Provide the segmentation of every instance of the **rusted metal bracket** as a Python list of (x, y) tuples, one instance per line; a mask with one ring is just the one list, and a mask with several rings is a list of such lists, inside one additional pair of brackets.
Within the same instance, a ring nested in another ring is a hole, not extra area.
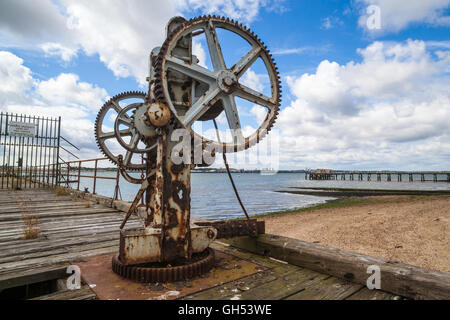
[(258, 221), (255, 219), (250, 219), (248, 220), (236, 220), (213, 222), (197, 222), (196, 225), (203, 226), (209, 226), (213, 227), (218, 231), (216, 239), (226, 239), (241, 236), (249, 236), (256, 237), (260, 234), (265, 234), (265, 221)]

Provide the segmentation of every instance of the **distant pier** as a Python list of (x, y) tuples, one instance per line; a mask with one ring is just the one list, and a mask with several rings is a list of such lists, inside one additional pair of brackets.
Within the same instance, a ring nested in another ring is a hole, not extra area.
[(389, 182), (394, 181), (400, 182), (404, 181), (409, 182), (413, 182), (417, 181), (422, 182), (450, 182), (450, 171), (425, 171), (419, 172), (397, 171), (355, 171), (335, 172), (330, 170), (318, 169), (319, 170), (305, 172), (305, 180), (325, 180), (358, 181), (379, 181), (377, 182), (385, 181)]

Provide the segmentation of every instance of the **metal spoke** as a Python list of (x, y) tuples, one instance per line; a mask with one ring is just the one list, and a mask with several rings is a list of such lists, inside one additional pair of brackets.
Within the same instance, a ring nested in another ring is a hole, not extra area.
[(174, 57), (166, 57), (166, 68), (174, 70), (199, 81), (203, 82), (207, 84), (211, 84), (216, 82), (216, 77), (213, 72), (205, 68), (195, 64), (190, 64), (178, 58)]
[(215, 28), (210, 20), (207, 25), (205, 29), (205, 34), (208, 46), (213, 67), (215, 71), (226, 70), (226, 67), (224, 59)]
[(113, 107), (115, 111), (119, 113), (122, 109), (118, 102), (117, 102), (113, 100), (111, 101), (113, 106)]
[[(117, 101), (113, 100), (111, 101), (113, 109), (118, 113), (120, 113), (122, 110), (122, 108)], [(125, 114), (126, 119), (127, 119), (131, 121), (131, 120), (127, 114)]]
[(126, 166), (129, 164), (130, 164), (132, 156), (133, 156), (133, 153), (129, 151), (127, 151), (125, 156), (123, 160), (123, 165)]
[(239, 87), (234, 93), (241, 98), (254, 103), (267, 107), (268, 109), (272, 109), (277, 107), (276, 103), (273, 100), (273, 99), (266, 96), (265, 95), (254, 90), (241, 84), (240, 83)]
[(138, 144), (140, 139), (140, 136), (136, 131), (132, 136), (131, 140), (129, 145), (130, 149), (134, 149), (136, 148)]
[(244, 137), (242, 132), (241, 127), (240, 121), (237, 108), (234, 97), (231, 95), (227, 95), (222, 98), (223, 103), (229, 127), (233, 138), (233, 142), (240, 144), (244, 142)]
[(257, 47), (254, 47), (243, 57), (232, 67), (232, 71), (238, 78), (242, 76), (250, 67), (256, 60), (258, 58), (261, 51), (262, 50), (260, 46), (255, 46)]
[(186, 113), (183, 120), (184, 125), (189, 127), (194, 122), (200, 118), (214, 103), (218, 100), (221, 90), (218, 86), (214, 86), (211, 90), (211, 88), (192, 105)]
[(119, 118), (118, 121), (121, 124), (127, 125), (127, 126), (131, 127), (131, 119), (127, 118), (129, 119)]
[[(117, 138), (116, 137), (114, 132), (109, 132), (107, 133), (101, 133), (99, 137), (101, 140), (105, 140), (113, 138)], [(131, 135), (131, 131), (130, 129), (126, 129), (124, 130), (120, 130), (120, 135), (123, 136), (127, 136)]]

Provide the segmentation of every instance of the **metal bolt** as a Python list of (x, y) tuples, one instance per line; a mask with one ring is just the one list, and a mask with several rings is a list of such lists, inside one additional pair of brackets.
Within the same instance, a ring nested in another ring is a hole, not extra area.
[(209, 239), (213, 239), (215, 235), (215, 234), (212, 230), (208, 230), (207, 233), (207, 235)]
[(224, 78), (224, 81), (225, 85), (230, 86), (232, 85), (234, 81), (233, 80), (231, 77), (228, 76)]

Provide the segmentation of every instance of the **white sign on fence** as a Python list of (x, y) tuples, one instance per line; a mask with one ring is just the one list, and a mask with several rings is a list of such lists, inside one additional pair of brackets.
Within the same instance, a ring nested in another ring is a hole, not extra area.
[(33, 137), (36, 135), (36, 131), (37, 125), (33, 123), (18, 122), (14, 122), (12, 121), (8, 123), (8, 134), (12, 136)]

